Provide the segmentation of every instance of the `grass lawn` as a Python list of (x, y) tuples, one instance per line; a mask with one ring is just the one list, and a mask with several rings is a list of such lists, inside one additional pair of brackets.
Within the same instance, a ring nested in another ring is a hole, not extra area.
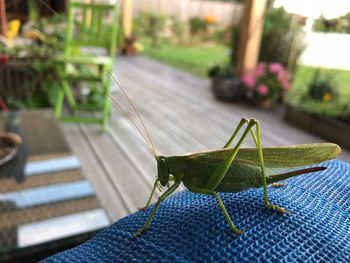
[(195, 46), (187, 46), (177, 45), (169, 43), (162, 43), (159, 48), (151, 48), (151, 42), (149, 38), (142, 38), (141, 42), (144, 46), (144, 50), (141, 52), (145, 55), (175, 67), (203, 77), (205, 77), (208, 69), (212, 66), (216, 64), (221, 64), (229, 60), (229, 47), (219, 44), (204, 45), (199, 47)]

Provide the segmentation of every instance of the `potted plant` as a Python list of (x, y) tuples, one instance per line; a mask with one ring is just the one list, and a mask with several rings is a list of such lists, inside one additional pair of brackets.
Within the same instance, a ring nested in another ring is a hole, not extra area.
[(217, 99), (225, 101), (238, 100), (236, 99), (242, 98), (243, 93), (241, 81), (239, 77), (235, 76), (233, 69), (229, 64), (223, 66), (217, 65), (214, 66), (208, 70), (208, 75), (211, 79), (211, 86), (214, 94)]
[(0, 43), (0, 66), (4, 66), (8, 64), (10, 56), (9, 55), (7, 49), (4, 44)]
[(309, 85), (308, 89), (307, 98), (313, 100), (326, 103), (330, 102), (337, 98), (338, 94), (337, 90), (336, 89), (337, 84), (333, 76), (331, 75), (325, 74), (321, 74), (321, 71), (318, 69), (315, 73), (313, 80)]
[(141, 43), (140, 43), (135, 35), (130, 36), (132, 37), (124, 38), (124, 43), (121, 49), (121, 53), (124, 55), (135, 55), (137, 54), (140, 49), (141, 51), (143, 47)]
[[(287, 97), (287, 101), (288, 107), (298, 108), (299, 109), (312, 114), (324, 117), (328, 116), (334, 118), (344, 118), (349, 113), (348, 100), (347, 96), (339, 96), (339, 90), (340, 90), (338, 82), (335, 77), (334, 73), (324, 73), (321, 69), (317, 69), (314, 74), (312, 80), (303, 87), (294, 89)], [(303, 85), (298, 83), (297, 85)]]
[(272, 106), (276, 101), (283, 99), (284, 94), (288, 92), (291, 87), (288, 74), (285, 68), (279, 63), (259, 63), (256, 68), (250, 71), (243, 75), (242, 80), (243, 85), (245, 90), (245, 94), (247, 99), (252, 101), (258, 106), (264, 108), (268, 108)]

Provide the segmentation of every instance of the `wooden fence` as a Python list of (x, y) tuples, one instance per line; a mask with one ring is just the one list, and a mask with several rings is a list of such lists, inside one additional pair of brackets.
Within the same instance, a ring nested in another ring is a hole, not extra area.
[(226, 26), (232, 23), (237, 23), (242, 15), (243, 11), (243, 4), (224, 2), (213, 1), (185, 0), (147, 0), (149, 1), (141, 0), (134, 0), (134, 16), (144, 11), (155, 13), (159, 13), (164, 14), (168, 16), (173, 16), (183, 21), (187, 21), (194, 17), (203, 17), (208, 15), (216, 17), (217, 21), (220, 25)]

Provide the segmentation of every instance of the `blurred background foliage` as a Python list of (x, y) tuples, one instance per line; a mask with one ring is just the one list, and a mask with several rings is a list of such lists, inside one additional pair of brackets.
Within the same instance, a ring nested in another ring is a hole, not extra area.
[[(232, 15), (232, 22), (225, 25), (218, 23), (218, 18), (209, 13), (204, 13), (200, 16), (191, 17), (188, 21), (181, 20), (177, 17), (169, 16), (159, 12), (140, 12), (134, 18), (134, 34), (138, 40), (138, 47), (142, 54), (203, 77), (207, 76), (208, 70), (215, 69), (218, 74), (228, 75), (229, 70), (234, 71), (237, 58), (241, 23), (239, 18), (242, 13)], [(259, 62), (278, 62), (288, 69), (294, 86), (287, 97), (287, 103), (298, 107), (302, 107), (313, 113), (334, 116), (350, 115), (349, 103), (350, 95), (348, 84), (350, 80), (350, 75), (348, 71), (328, 69), (322, 69), (316, 82), (316, 68), (299, 65), (298, 61), (305, 48), (303, 25), (296, 17), (288, 13), (282, 8), (272, 8), (273, 1), (269, 1), (268, 9), (266, 11), (263, 24), (263, 32), (259, 58)], [(52, 16), (46, 19), (39, 19), (35, 22), (30, 24), (26, 29), (36, 32), (31, 45), (25, 46), (15, 46), (9, 50), (0, 46), (0, 51), (8, 54), (14, 59), (30, 59), (32, 63), (32, 68), (40, 80), (40, 84), (26, 101), (19, 100), (13, 96), (8, 96), (7, 102), (13, 107), (24, 108), (48, 106), (52, 103), (58, 83), (55, 79), (55, 71), (50, 61), (63, 50), (65, 38), (64, 17)], [(314, 26), (315, 31), (349, 33), (350, 23), (350, 13), (332, 21), (321, 18), (315, 21)], [(118, 43), (120, 47), (124, 40), (123, 31), (119, 29), (118, 38)], [(243, 3), (243, 0), (231, 0), (225, 2)], [(311, 87), (318, 92), (310, 91)], [(322, 100), (314, 99), (321, 96)]]
[[(58, 78), (56, 72), (54, 61), (55, 56), (62, 53), (65, 41), (65, 27), (61, 16), (51, 16), (51, 17), (39, 19), (28, 23), (23, 26), (22, 31), (27, 40), (6, 48), (6, 52), (10, 57), (10, 66), (6, 69), (1, 70), (7, 70), (7, 74), (13, 75), (16, 78), (20, 78), (16, 81), (17, 89), (21, 89), (23, 92), (20, 97), (12, 88), (2, 90), (2, 95), (10, 109), (24, 109), (50, 107), (54, 103), (57, 89), (59, 86)], [(23, 73), (27, 77), (23, 78), (19, 76)]]
[[(293, 16), (289, 14), (282, 8), (273, 8), (269, 6), (265, 14), (263, 27), (263, 31), (259, 56), (259, 62), (278, 62), (288, 68), (290, 72), (294, 72), (296, 69), (298, 61), (306, 46), (303, 42), (304, 34), (302, 29), (302, 25), (293, 20)], [(233, 25), (232, 32), (232, 46), (233, 54), (232, 59), (233, 67), (237, 58), (240, 30), (240, 24)]]
[(317, 32), (326, 32), (341, 33), (345, 33), (350, 34), (350, 13), (347, 14), (336, 19), (332, 19), (328, 20), (321, 16), (319, 19), (315, 20), (315, 22), (313, 26), (313, 30)]

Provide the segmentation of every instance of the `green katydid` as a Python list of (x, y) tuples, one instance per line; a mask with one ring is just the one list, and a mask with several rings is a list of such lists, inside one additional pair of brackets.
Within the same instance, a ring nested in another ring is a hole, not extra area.
[[(303, 168), (282, 173), (277, 174), (269, 173), (269, 168), (289, 168), (314, 164), (335, 158), (339, 155), (341, 151), (338, 145), (330, 143), (320, 143), (266, 148), (262, 148), (260, 136), (260, 126), (258, 121), (254, 119), (247, 119), (243, 118), (238, 125), (230, 139), (222, 149), (192, 153), (176, 156), (156, 156), (158, 172), (151, 194), (146, 205), (142, 210), (149, 207), (153, 196), (159, 183), (163, 186), (169, 186), (170, 181), (174, 182), (159, 198), (155, 205), (148, 219), (144, 225), (135, 235), (139, 236), (147, 230), (157, 211), (161, 202), (178, 188), (181, 182), (192, 192), (211, 195), (215, 197), (222, 211), (231, 230), (237, 234), (242, 234), (244, 230), (241, 230), (235, 226), (217, 192), (236, 192), (243, 191), (249, 188), (263, 187), (264, 191), (264, 201), (265, 207), (284, 213), (285, 209), (269, 202), (267, 191), (267, 185), (295, 176), (307, 173), (319, 171), (326, 169), (326, 167), (321, 167)], [(257, 148), (240, 148), (241, 144), (247, 136), (250, 131)], [(246, 124), (246, 128), (236, 144), (233, 148), (229, 148), (239, 131)], [(257, 131), (254, 132), (253, 126)]]
[[(149, 227), (162, 201), (176, 190), (182, 182), (192, 192), (211, 195), (215, 197), (231, 230), (238, 235), (244, 232), (235, 226), (217, 192), (240, 192), (252, 187), (263, 187), (264, 193), (264, 206), (284, 214), (285, 209), (269, 202), (267, 191), (267, 185), (295, 176), (307, 173), (321, 171), (327, 167), (300, 168), (292, 171), (291, 168), (314, 164), (335, 158), (339, 155), (341, 151), (338, 145), (330, 143), (306, 144), (302, 145), (262, 148), (259, 122), (254, 119), (242, 119), (229, 140), (222, 149), (192, 153), (175, 156), (161, 156), (156, 154), (155, 148), (148, 132), (137, 110), (121, 86), (111, 72), (109, 72), (112, 79), (119, 87), (121, 91), (137, 115), (146, 133), (145, 137), (135, 123), (112, 96), (109, 97), (125, 115), (138, 131), (155, 156), (158, 168), (158, 173), (150, 196), (145, 207), (141, 210), (148, 208), (151, 204), (152, 198), (159, 184), (169, 188), (159, 197), (145, 225), (134, 235), (138, 236), (145, 232)], [(248, 133), (252, 135), (256, 148), (240, 148)], [(230, 148), (234, 139), (245, 124), (246, 126), (243, 133), (234, 147)], [(281, 173), (276, 173), (273, 168), (289, 169)], [(40, 0), (49, 10), (61, 17), (42, 0)], [(88, 49), (94, 55), (94, 50)], [(76, 70), (81, 71), (72, 64)], [(170, 181), (174, 183), (169, 186)]]

